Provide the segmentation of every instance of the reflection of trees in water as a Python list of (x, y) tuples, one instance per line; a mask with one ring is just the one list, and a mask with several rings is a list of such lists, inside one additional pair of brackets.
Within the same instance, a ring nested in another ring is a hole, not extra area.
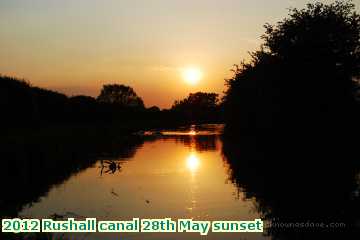
[(2, 187), (0, 207), (0, 216), (14, 216), (23, 208), (25, 204), (30, 204), (36, 201), (42, 196), (46, 195), (49, 190), (53, 186), (61, 183), (73, 175), (93, 165), (99, 159), (108, 159), (111, 161), (115, 159), (132, 157), (136, 152), (137, 148), (143, 143), (143, 140), (133, 137), (125, 139), (115, 139), (112, 137), (95, 137), (89, 138), (81, 136), (72, 136), (72, 139), (56, 139), (44, 141), (36, 139), (31, 142), (11, 144), (6, 145), (0, 152), (1, 156), (1, 171), (0, 179), (2, 183)]
[[(60, 184), (73, 175), (95, 164), (97, 160), (104, 159), (103, 164), (103, 168), (99, 169), (99, 174), (110, 173), (114, 173), (121, 169), (121, 163), (117, 160), (130, 158), (134, 156), (138, 148), (142, 145), (144, 140), (136, 137), (124, 138), (116, 139), (107, 135), (97, 134), (96, 137), (74, 133), (71, 138), (63, 137), (44, 137), (44, 139), (38, 138), (14, 143), (6, 142), (2, 144), (3, 147), (0, 152), (2, 161), (2, 172), (0, 179), (3, 183), (2, 188), (0, 204), (0, 216), (15, 216), (26, 205), (38, 201), (39, 197), (46, 195), (49, 190), (55, 185)], [(216, 150), (217, 146), (217, 136), (176, 136), (174, 140), (200, 151)], [(159, 138), (150, 138), (145, 141), (155, 141)], [(174, 135), (168, 138), (174, 139)]]
[[(224, 159), (229, 164), (231, 181), (242, 191), (247, 199), (254, 199), (257, 208), (264, 218), (272, 223), (266, 231), (275, 239), (321, 239), (320, 237), (344, 239), (350, 239), (351, 234), (359, 233), (360, 223), (360, 208), (359, 187), (356, 177), (359, 172), (359, 165), (355, 156), (350, 153), (344, 154), (345, 147), (331, 145), (327, 146), (319, 144), (317, 152), (307, 144), (298, 145), (287, 150), (286, 145), (281, 148), (270, 142), (248, 137), (241, 142), (224, 139), (223, 148)], [(329, 228), (315, 227), (306, 228), (302, 227), (289, 228), (279, 227), (275, 224), (286, 224), (304, 223), (322, 223), (326, 224), (337, 223), (345, 223), (346, 227)]]
[(180, 136), (175, 136), (177, 137), (172, 136), (178, 144), (179, 143), (183, 144), (187, 147), (194, 149), (199, 152), (206, 151), (216, 151), (218, 147), (217, 148), (217, 144), (218, 136), (214, 135), (182, 135)]
[(193, 125), (180, 127), (176, 129), (166, 131), (167, 134), (161, 136), (164, 139), (169, 139), (173, 140), (177, 143), (183, 144), (184, 145), (199, 152), (206, 151), (214, 151), (218, 150), (218, 145), (219, 137), (222, 133), (224, 126), (223, 124), (203, 124), (199, 125)]

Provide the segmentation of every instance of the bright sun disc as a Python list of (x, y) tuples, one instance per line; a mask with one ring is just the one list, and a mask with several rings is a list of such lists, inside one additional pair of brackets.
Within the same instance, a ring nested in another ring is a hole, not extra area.
[(202, 72), (198, 69), (194, 68), (188, 68), (183, 70), (183, 76), (186, 81), (187, 82), (192, 85), (194, 85), (198, 83), (202, 76)]

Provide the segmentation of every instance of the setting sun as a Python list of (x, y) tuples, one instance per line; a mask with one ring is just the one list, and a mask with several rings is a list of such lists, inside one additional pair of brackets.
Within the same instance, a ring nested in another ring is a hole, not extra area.
[(183, 74), (184, 80), (188, 83), (192, 85), (196, 85), (201, 79), (202, 78), (202, 74), (201, 70), (200, 70), (196, 68), (187, 68), (183, 70)]

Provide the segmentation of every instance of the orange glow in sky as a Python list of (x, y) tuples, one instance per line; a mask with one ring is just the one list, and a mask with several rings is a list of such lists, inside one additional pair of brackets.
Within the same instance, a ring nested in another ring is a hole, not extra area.
[(197, 85), (200, 80), (201, 80), (202, 76), (202, 72), (197, 68), (185, 68), (183, 71), (183, 77), (186, 82), (191, 85)]
[[(162, 108), (169, 108), (175, 100), (185, 98), (189, 93), (198, 91), (222, 93), (225, 89), (223, 80), (231, 76), (230, 68), (248, 57), (248, 52), (258, 49), (261, 42), (260, 36), (265, 32), (263, 26), (266, 22), (275, 23), (286, 16), (290, 7), (304, 7), (308, 0), (284, 0), (280, 1), (246, 0), (196, 0), (156, 0), (152, 1), (144, 0), (101, 0), (54, 1), (42, 0), (25, 1), (21, 0), (1, 0), (0, 5), (0, 60), (0, 74), (26, 79), (36, 86), (52, 89), (71, 95), (85, 94), (97, 97), (103, 84), (117, 83), (131, 86), (144, 101), (147, 107), (156, 105)], [(185, 65), (193, 67), (183, 69)]]

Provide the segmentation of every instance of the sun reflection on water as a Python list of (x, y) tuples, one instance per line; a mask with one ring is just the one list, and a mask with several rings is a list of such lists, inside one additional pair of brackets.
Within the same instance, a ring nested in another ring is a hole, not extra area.
[(194, 130), (190, 130), (188, 134), (193, 136), (196, 135), (196, 131)]
[(197, 191), (198, 186), (197, 181), (197, 174), (196, 174), (199, 169), (200, 165), (200, 160), (196, 154), (194, 153), (196, 152), (190, 152), (190, 153), (186, 159), (186, 166), (190, 173), (189, 184), (190, 195), (189, 196), (189, 201), (186, 208), (191, 217), (194, 212), (194, 211), (197, 207), (196, 193)]
[(198, 169), (200, 165), (200, 161), (198, 157), (193, 153), (189, 156), (188, 157), (186, 161), (186, 165), (189, 170), (193, 173), (195, 173)]

